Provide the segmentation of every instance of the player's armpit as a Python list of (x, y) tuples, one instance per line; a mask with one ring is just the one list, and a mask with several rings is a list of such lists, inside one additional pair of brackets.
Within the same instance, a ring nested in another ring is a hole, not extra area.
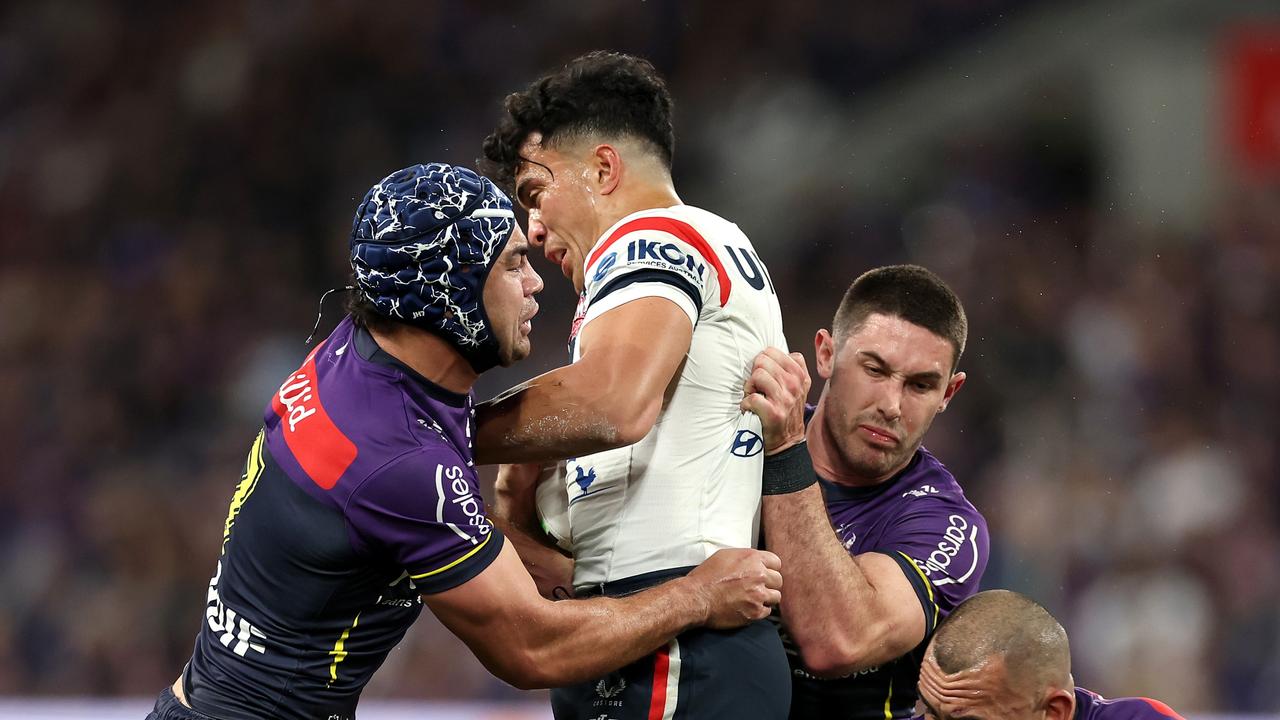
[(652, 428), (663, 405), (667, 389), (676, 377), (691, 344), (693, 327), (685, 311), (674, 302), (664, 297), (643, 297), (613, 308), (584, 326), (578, 339), (582, 349), (578, 362), (539, 376), (477, 408), (476, 461), (482, 463), (546, 461), (584, 455), (633, 444), (643, 438)]

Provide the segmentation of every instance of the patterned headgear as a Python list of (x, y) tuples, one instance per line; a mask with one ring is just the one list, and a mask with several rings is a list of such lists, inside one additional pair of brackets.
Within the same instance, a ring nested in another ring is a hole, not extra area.
[(351, 260), (357, 292), (361, 293), (381, 314), (434, 332), (452, 343), (479, 373), (499, 363), (498, 343), (483, 307), (483, 289), (488, 273), (516, 226), (510, 200), (493, 182), (468, 169), (440, 163), (414, 165), (391, 174), (370, 189), (356, 211), (350, 240)]

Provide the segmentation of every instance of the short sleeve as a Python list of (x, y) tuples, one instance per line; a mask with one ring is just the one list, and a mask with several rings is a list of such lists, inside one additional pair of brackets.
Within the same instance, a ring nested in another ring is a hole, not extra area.
[(910, 511), (899, 519), (886, 533), (884, 541), (876, 550), (892, 557), (902, 568), (920, 600), (926, 616), (926, 636), (959, 604), (977, 591), (989, 557), (989, 540), (985, 518), (970, 504), (945, 497), (929, 496), (915, 500)]
[(695, 326), (705, 303), (716, 295), (719, 280), (711, 248), (692, 226), (669, 218), (646, 217), (628, 222), (613, 233), (604, 245), (589, 259), (586, 278), (586, 322), (609, 310), (641, 297), (665, 297), (678, 304)]
[(346, 516), (353, 533), (367, 549), (387, 557), (404, 568), (423, 593), (441, 592), (462, 584), (476, 576), (496, 558), (503, 542), (501, 534), (489, 521), (474, 471), (451, 449), (423, 448), (401, 456), (374, 473), (353, 492), (347, 504)]

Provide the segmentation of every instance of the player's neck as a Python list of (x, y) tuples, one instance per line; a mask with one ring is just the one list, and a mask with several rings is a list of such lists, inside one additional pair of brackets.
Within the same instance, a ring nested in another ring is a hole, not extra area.
[(602, 232), (629, 215), (647, 210), (672, 207), (683, 204), (670, 180), (639, 183), (625, 188), (621, 186), (607, 196), (608, 201), (600, 204), (601, 214), (599, 225)]
[(468, 394), (479, 376), (469, 362), (447, 341), (428, 331), (408, 326), (397, 326), (388, 333), (370, 329), (370, 334), (381, 349), (409, 367), (426, 379), (446, 390), (460, 394)]
[(910, 462), (910, 457), (901, 465), (880, 476), (870, 477), (855, 470), (845, 459), (839, 450), (839, 446), (831, 436), (825, 419), (827, 394), (824, 390), (807, 427), (806, 440), (815, 471), (823, 478), (835, 483), (855, 487), (870, 487), (888, 481)]

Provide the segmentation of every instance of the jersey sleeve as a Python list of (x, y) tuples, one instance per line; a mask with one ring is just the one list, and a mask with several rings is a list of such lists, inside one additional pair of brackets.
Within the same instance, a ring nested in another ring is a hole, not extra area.
[(480, 573), (497, 557), (503, 541), (501, 534), (489, 521), (474, 473), (452, 449), (422, 448), (398, 458), (377, 471), (358, 487), (347, 502), (346, 515), (354, 535), (365, 548), (400, 565), (423, 593), (441, 592), (465, 583)]
[(886, 533), (884, 543), (876, 550), (892, 557), (900, 566), (915, 590), (925, 614), (927, 637), (954, 608), (977, 591), (989, 557), (989, 541), (986, 520), (970, 504), (932, 495), (914, 500), (910, 509)]
[(679, 305), (695, 326), (704, 304), (718, 295), (719, 276), (714, 263), (714, 251), (696, 230), (688, 224), (662, 217), (644, 217), (626, 223), (611, 235), (596, 253), (589, 258), (586, 270), (586, 288), (587, 306), (584, 322), (632, 300), (647, 297), (664, 297)]

